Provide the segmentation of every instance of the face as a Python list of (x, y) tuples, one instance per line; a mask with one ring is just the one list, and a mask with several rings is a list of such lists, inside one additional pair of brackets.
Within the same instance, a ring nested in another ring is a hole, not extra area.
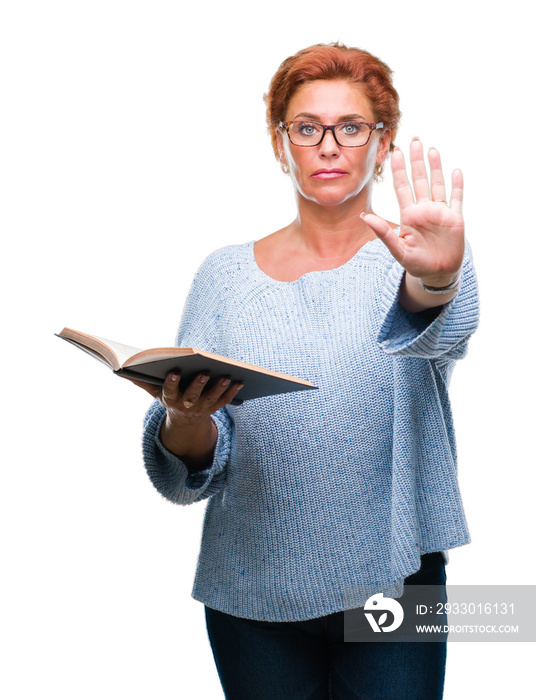
[[(334, 206), (359, 195), (368, 196), (372, 187), (375, 165), (383, 162), (388, 153), (390, 134), (388, 129), (373, 132), (366, 146), (352, 148), (339, 146), (330, 131), (326, 132), (321, 143), (313, 147), (301, 147), (290, 143), (286, 132), (278, 135), (278, 143), (283, 162), (287, 164), (290, 176), (299, 196), (325, 206)], [(294, 94), (287, 108), (286, 121), (299, 120), (311, 120), (327, 125), (333, 125), (343, 121), (362, 120), (371, 123), (375, 122), (373, 111), (368, 100), (357, 87), (343, 80), (316, 80), (305, 84)]]

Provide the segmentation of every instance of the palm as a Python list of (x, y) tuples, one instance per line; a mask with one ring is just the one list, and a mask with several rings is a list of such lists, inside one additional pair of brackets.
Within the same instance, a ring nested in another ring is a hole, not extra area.
[(463, 187), (463, 179), (460, 170), (453, 172), (451, 202), (449, 207), (446, 203), (445, 186), (438, 152), (434, 148), (429, 152), (430, 172), (430, 184), (424, 163), (422, 146), (419, 141), (413, 141), (411, 147), (411, 158), (413, 190), (408, 180), (401, 150), (395, 150), (392, 157), (393, 180), (400, 209), (400, 231), (398, 237), (386, 221), (372, 214), (365, 215), (366, 222), (385, 244), (398, 262), (413, 276), (423, 278), (440, 277), (455, 273), (461, 266), (464, 249), (464, 223), (461, 211)]

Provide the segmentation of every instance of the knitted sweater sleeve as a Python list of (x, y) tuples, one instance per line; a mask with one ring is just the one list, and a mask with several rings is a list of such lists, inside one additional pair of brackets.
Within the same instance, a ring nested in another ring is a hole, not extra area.
[(412, 313), (403, 309), (398, 302), (404, 270), (400, 264), (392, 259), (385, 278), (381, 298), (381, 320), (379, 333), (377, 339), (380, 347), (387, 353), (392, 355), (431, 359), (451, 360), (463, 358), (467, 352), (467, 342), (477, 328), (479, 317), (479, 306), (477, 282), (472, 260), (471, 251), (467, 242), (462, 268), (462, 281), (460, 291), (452, 300), (441, 307), (420, 313)]
[[(161, 426), (165, 418), (166, 409), (156, 400), (145, 415), (143, 438), (143, 458), (148, 475), (154, 486), (166, 499), (181, 505), (187, 505), (209, 497), (218, 491), (225, 484), (226, 468), (233, 440), (234, 428), (232, 419), (226, 408), (220, 409), (212, 415), (218, 431), (218, 436), (212, 463), (202, 471), (189, 471), (184, 462), (165, 448), (159, 437)], [(222, 289), (212, 272), (214, 253), (202, 264), (194, 279), (186, 300), (175, 344), (180, 347), (195, 347), (217, 353), (217, 332), (218, 304), (223, 303)]]

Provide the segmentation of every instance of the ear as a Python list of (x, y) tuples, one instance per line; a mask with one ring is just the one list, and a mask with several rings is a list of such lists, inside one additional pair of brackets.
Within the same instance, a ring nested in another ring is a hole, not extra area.
[(387, 157), (389, 153), (389, 149), (391, 140), (391, 129), (383, 129), (380, 135), (376, 160), (376, 164), (379, 165), (383, 163)]
[(287, 165), (286, 161), (284, 143), (283, 136), (281, 132), (277, 130), (276, 137), (276, 141), (279, 154), (280, 163), (283, 168)]

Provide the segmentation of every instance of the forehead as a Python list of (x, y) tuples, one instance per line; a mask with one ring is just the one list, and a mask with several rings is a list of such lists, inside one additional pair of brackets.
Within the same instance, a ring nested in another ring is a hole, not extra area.
[(344, 80), (314, 80), (303, 84), (294, 94), (288, 104), (286, 117), (289, 121), (304, 113), (310, 117), (314, 116), (325, 123), (334, 123), (342, 117), (350, 115), (360, 115), (368, 121), (373, 121), (373, 111), (368, 100), (357, 86)]

